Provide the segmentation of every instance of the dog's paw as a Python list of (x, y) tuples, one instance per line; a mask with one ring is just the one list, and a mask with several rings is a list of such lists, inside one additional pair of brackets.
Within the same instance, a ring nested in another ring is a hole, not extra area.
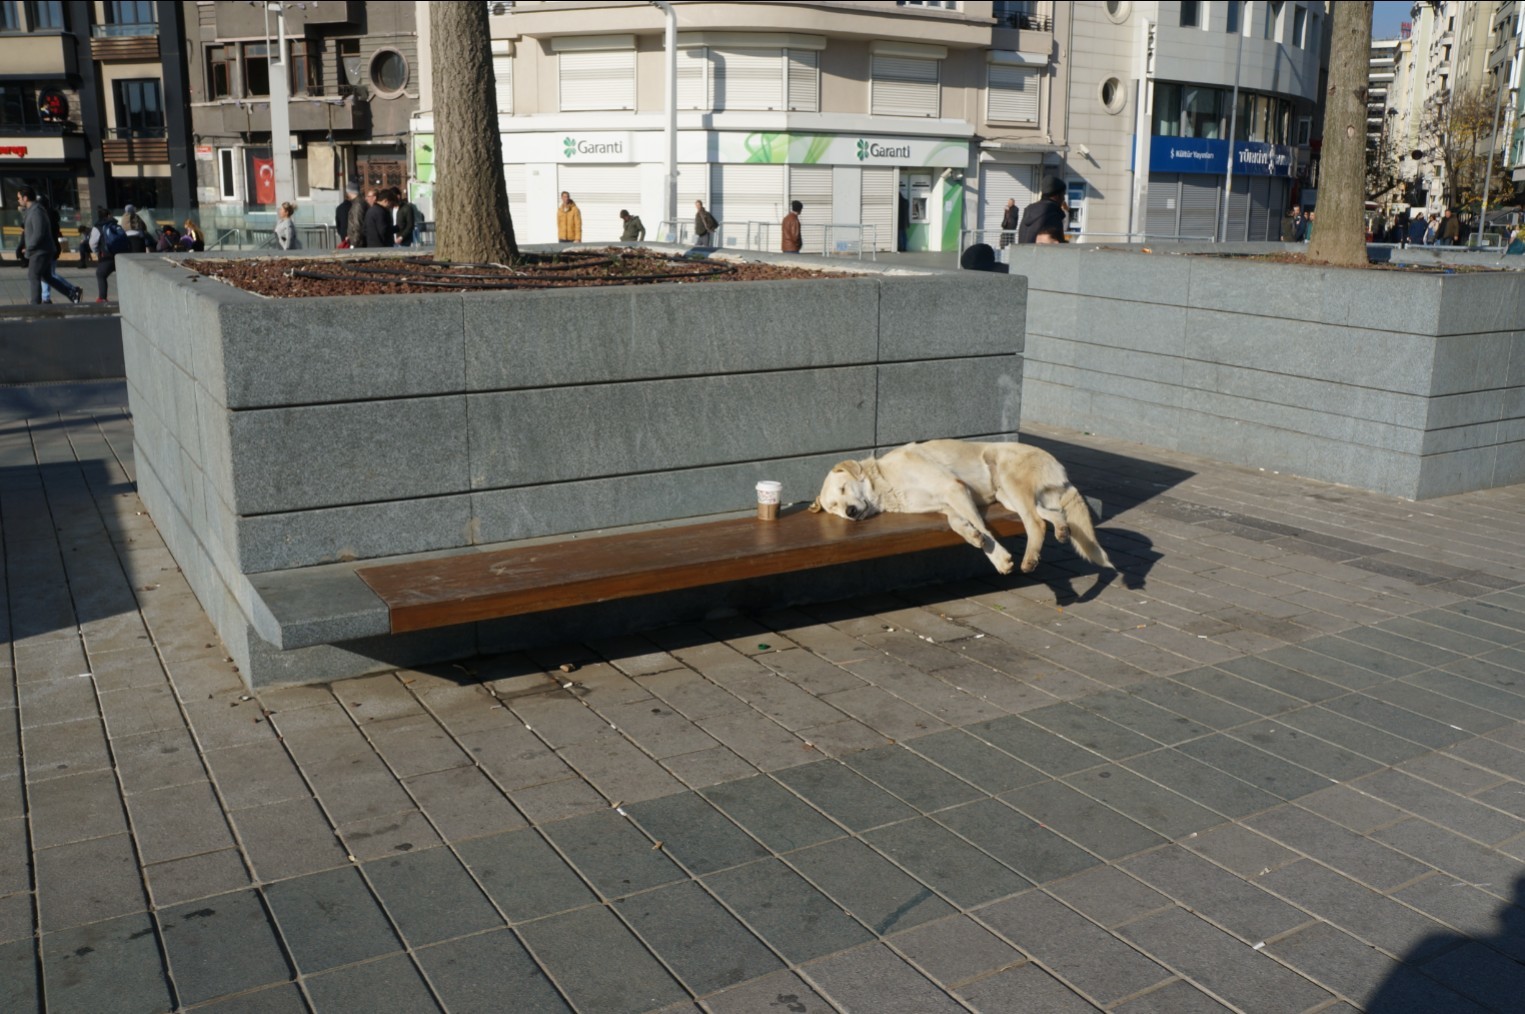
[(1070, 536), (1070, 531), (1067, 525), (1062, 525), (1054, 527), (1054, 535), (1056, 540), (1062, 543), (1067, 542)]
[(1035, 558), (1033, 559), (1024, 559), (1021, 566), (1022, 573), (1030, 573), (1035, 570), (1038, 564), (1038, 560)]
[(1014, 568), (1014, 562), (1012, 557), (1008, 554), (1002, 554), (999, 556), (992, 556), (991, 560), (998, 572), (1004, 575), (1012, 572)]

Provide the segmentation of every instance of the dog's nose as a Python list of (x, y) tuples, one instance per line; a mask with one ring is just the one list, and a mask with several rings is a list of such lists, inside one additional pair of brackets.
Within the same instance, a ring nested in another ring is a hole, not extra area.
[(849, 519), (856, 520), (860, 512), (860, 508), (854, 505), (846, 506), (846, 514)]

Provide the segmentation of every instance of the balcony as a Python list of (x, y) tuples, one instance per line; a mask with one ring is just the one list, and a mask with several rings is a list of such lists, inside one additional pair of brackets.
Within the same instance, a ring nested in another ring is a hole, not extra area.
[(993, 14), (997, 27), (1030, 31), (1051, 32), (1053, 28), (1052, 17), (1046, 13), (1041, 13), (1037, 4), (1030, 2), (1001, 2), (997, 1), (993, 6)]
[[(288, 104), (290, 129), (296, 133), (367, 129), (370, 124), (369, 104), (362, 96), (347, 92), (305, 96), (292, 96)], [(222, 131), (241, 134), (269, 132), (271, 128), (270, 101), (266, 95), (240, 99), (224, 98), (206, 107), (216, 111), (211, 115), (220, 116)], [(209, 130), (216, 128), (209, 122)]]
[(118, 165), (162, 164), (169, 161), (167, 142), (161, 131), (158, 136), (126, 136), (126, 131), (115, 131), (116, 136), (103, 139), (101, 143), (103, 157), (107, 163)]
[(92, 59), (98, 62), (121, 61), (157, 62), (161, 59), (157, 23), (119, 25), (115, 24), (96, 25), (91, 28), (91, 49)]
[(7, 77), (57, 80), (77, 73), (77, 63), (71, 37), (63, 34), (33, 33), (29, 34), (0, 36), (0, 66)]

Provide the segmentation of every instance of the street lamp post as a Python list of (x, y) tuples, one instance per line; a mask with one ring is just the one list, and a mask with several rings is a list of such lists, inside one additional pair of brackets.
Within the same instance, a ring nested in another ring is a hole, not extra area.
[(266, 2), (265, 7), (267, 51), (269, 43), (269, 17), (272, 12), (276, 14), (278, 25), (278, 46), (274, 59), (269, 60), (269, 78), (272, 152), (275, 180), (275, 203), (278, 207), (283, 201), (295, 198), (289, 110), (289, 81), (286, 62), (285, 5), (279, 2)]
[[(1478, 240), (1481, 240), (1487, 225), (1486, 217), (1488, 208), (1495, 154), (1497, 149), (1498, 129), (1503, 92), (1515, 90), (1504, 86), (1508, 82), (1501, 82), (1496, 90), (1496, 97), (1492, 128), (1490, 136), (1487, 166), (1483, 183), (1483, 196), (1478, 224)], [(1514, 59), (1518, 55), (1517, 51), (1506, 65), (1506, 74), (1512, 77)]]

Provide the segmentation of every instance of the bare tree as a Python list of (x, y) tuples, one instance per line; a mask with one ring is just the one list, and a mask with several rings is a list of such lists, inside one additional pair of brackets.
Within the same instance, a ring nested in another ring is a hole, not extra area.
[(507, 197), (491, 55), (487, 5), (476, 1), (427, 4), (431, 33), (431, 53), (434, 72), (436, 167), (435, 203), (437, 260), (466, 263), (508, 263), (520, 259)]
[[(1497, 95), (1490, 89), (1482, 89), (1476, 92), (1453, 95), (1444, 92), (1430, 104), (1421, 120), (1419, 138), (1425, 152), (1438, 167), (1445, 190), (1446, 204), (1458, 208), (1480, 201), (1484, 192), (1489, 148), (1493, 143), (1494, 114)], [(1513, 189), (1502, 169), (1504, 159), (1495, 159), (1497, 170), (1490, 189), (1490, 204), (1512, 201)]]
[(1402, 183), (1400, 166), (1401, 160), (1405, 153), (1398, 150), (1399, 139), (1395, 135), (1390, 117), (1384, 117), (1381, 131), (1375, 139), (1369, 139), (1366, 151), (1365, 176), (1365, 197), (1367, 201), (1380, 201)]
[(1306, 258), (1343, 266), (1364, 267), (1368, 262), (1365, 240), (1364, 210), (1367, 136), (1366, 125), (1369, 58), (1371, 44), (1373, 0), (1345, 0), (1332, 6), (1331, 43), (1316, 224)]

